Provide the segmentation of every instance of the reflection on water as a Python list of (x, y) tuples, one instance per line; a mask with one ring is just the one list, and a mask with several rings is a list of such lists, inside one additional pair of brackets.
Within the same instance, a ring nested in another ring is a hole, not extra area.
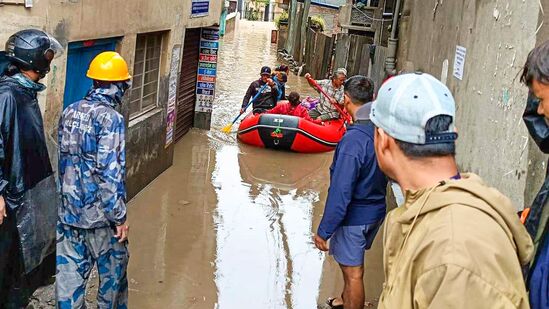
[[(320, 199), (319, 191), (326, 181), (328, 163), (330, 155), (308, 155), (270, 151), (244, 145), (234, 146), (234, 142), (222, 147), (216, 156), (216, 165), (212, 180), (215, 187), (218, 200), (217, 213), (215, 220), (217, 234), (216, 283), (218, 290), (218, 304), (221, 309), (237, 308), (242, 305), (247, 308), (315, 308), (321, 276), (324, 257), (311, 242), (312, 219), (314, 206)], [(216, 128), (223, 127), (239, 110), (242, 99), (250, 83), (258, 77), (262, 65), (276, 66), (277, 62), (275, 46), (270, 43), (270, 30), (273, 24), (241, 22), (235, 33), (224, 38), (220, 59), (217, 95), (212, 127)], [(290, 75), (287, 92), (297, 91), (304, 95), (315, 93), (301, 78)], [(224, 141), (234, 141), (234, 134), (227, 138), (215, 132), (209, 133), (213, 139)]]
[[(311, 239), (313, 204), (319, 201), (319, 193), (302, 187), (290, 188), (286, 185), (278, 186), (276, 178), (284, 179), (284, 174), (290, 172), (300, 173), (298, 169), (286, 170), (274, 168), (268, 162), (279, 162), (282, 166), (290, 153), (280, 156), (268, 151), (259, 151), (264, 156), (272, 156), (265, 160), (254, 160), (254, 155), (239, 154), (239, 148), (232, 146), (226, 146), (217, 154), (216, 165), (213, 181), (218, 198), (217, 215), (216, 219), (217, 235), (216, 283), (218, 287), (219, 308), (237, 308), (239, 304), (246, 304), (245, 308), (314, 308), (316, 305), (324, 255), (314, 248)], [(267, 179), (276, 179), (272, 182), (257, 180), (252, 174), (240, 173), (248, 169), (240, 164), (249, 160), (252, 166), (256, 166), (255, 171)], [(314, 160), (310, 170), (318, 175), (322, 164), (326, 161), (322, 159)], [(305, 179), (314, 175), (300, 174)]]

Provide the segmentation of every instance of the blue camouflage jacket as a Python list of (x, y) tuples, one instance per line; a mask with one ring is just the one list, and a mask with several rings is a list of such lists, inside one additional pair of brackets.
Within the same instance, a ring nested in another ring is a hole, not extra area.
[(93, 88), (83, 100), (74, 103), (65, 109), (59, 123), (59, 174), (62, 197), (62, 203), (59, 213), (59, 221), (64, 224), (80, 228), (91, 229), (123, 224), (126, 220), (125, 161), (125, 124), (123, 116), (114, 109), (120, 102), (124, 92), (113, 84), (110, 89), (100, 88)]

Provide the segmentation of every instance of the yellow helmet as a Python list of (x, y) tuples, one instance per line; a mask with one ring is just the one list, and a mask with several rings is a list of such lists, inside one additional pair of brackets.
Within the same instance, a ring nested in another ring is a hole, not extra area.
[(87, 72), (87, 77), (88, 77), (94, 80), (105, 81), (123, 81), (131, 79), (126, 61), (116, 52), (110, 51), (106, 51), (108, 52), (103, 52), (96, 56), (92, 61)]

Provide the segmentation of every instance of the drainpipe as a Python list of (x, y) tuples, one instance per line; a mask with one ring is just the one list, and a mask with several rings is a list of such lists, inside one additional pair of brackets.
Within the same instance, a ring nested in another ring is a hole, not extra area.
[(385, 70), (388, 75), (397, 75), (396, 66), (396, 59), (398, 43), (397, 30), (398, 25), (398, 21), (400, 13), (401, 0), (396, 0), (395, 10), (393, 16), (391, 36), (388, 40), (388, 54), (385, 63)]

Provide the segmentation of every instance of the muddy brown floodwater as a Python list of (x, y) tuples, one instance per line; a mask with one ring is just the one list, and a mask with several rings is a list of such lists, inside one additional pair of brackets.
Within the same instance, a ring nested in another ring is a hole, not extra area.
[[(242, 98), (250, 82), (257, 78), (261, 65), (276, 65), (276, 48), (270, 42), (271, 24), (240, 21), (235, 31), (225, 36), (221, 48), (215, 109), (211, 132), (192, 130), (175, 146), (174, 165), (131, 201), (129, 208), (129, 221), (132, 227), (130, 238), (131, 259), (129, 269), (130, 291), (130, 308), (189, 308), (250, 309), (277, 308), (312, 309), (320, 302), (341, 292), (342, 280), (339, 268), (332, 258), (317, 250), (312, 243), (312, 231), (316, 230), (322, 215), (329, 182), (329, 168), (333, 153), (310, 155), (272, 151), (239, 144), (234, 133), (229, 135), (219, 132), (238, 112)], [(368, 254), (365, 279), (368, 302), (375, 303), (380, 292), (383, 278), (380, 244), (382, 235), (378, 235), (373, 248)], [(314, 94), (304, 79), (291, 75), (288, 83), (289, 91), (296, 90), (303, 94)]]

